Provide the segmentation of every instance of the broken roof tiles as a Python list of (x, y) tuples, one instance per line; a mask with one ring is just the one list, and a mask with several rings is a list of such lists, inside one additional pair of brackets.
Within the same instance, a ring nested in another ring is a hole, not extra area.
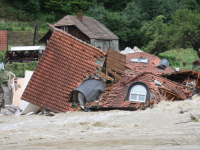
[(41, 58), (34, 72), (32, 77), (25, 90), (22, 96), (22, 99), (49, 110), (56, 112), (64, 112), (72, 110), (71, 105), (68, 101), (70, 97), (70, 92), (78, 87), (78, 83), (79, 83), (86, 77), (88, 73), (93, 74), (97, 73), (96, 69), (100, 67), (96, 62), (96, 58), (104, 57), (107, 54), (101, 50), (82, 41), (61, 30), (60, 30), (49, 24), (50, 27), (53, 33), (45, 50), (41, 57)]
[[(161, 60), (159, 57), (143, 52), (136, 52), (138, 53), (134, 53), (126, 54), (126, 67), (127, 67), (134, 71), (143, 72), (150, 72), (156, 74), (162, 75), (171, 73), (175, 72), (170, 66), (165, 70), (155, 67), (158, 66)], [(141, 57), (143, 58), (147, 58), (148, 59), (148, 63), (143, 63), (131, 62), (131, 59), (136, 59)]]
[(0, 30), (0, 50), (7, 50), (8, 48), (7, 35), (7, 31), (5, 30)]
[[(180, 99), (185, 99), (192, 96), (192, 93), (184, 88), (184, 86), (180, 85), (177, 83), (157, 75), (150, 73), (146, 73), (144, 72), (137, 75), (133, 73), (125, 76), (124, 81), (122, 82), (118, 82), (117, 84), (113, 85), (107, 89), (106, 88), (106, 93), (103, 94), (99, 101), (100, 102), (93, 102), (86, 104), (86, 106), (93, 107), (101, 106), (103, 109), (106, 108), (118, 108), (123, 109), (127, 108), (131, 109), (139, 109), (140, 106), (144, 106), (147, 102), (149, 105), (149, 101), (144, 102), (146, 103), (136, 102), (126, 100), (126, 96), (128, 91), (129, 86), (133, 83), (137, 81), (143, 82), (148, 86), (150, 90), (153, 94), (153, 99), (152, 97), (150, 101), (152, 100), (156, 100), (157, 102), (165, 98), (161, 92), (167, 92)], [(161, 86), (157, 86), (154, 82), (156, 80), (163, 84)]]

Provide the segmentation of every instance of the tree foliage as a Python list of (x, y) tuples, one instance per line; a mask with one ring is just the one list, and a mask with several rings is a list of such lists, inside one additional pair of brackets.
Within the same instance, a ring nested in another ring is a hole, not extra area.
[[(13, 4), (14, 8), (20, 10), (16, 12), (22, 21), (25, 21), (24, 16), (31, 16), (27, 18), (39, 18), (40, 22), (43, 22), (40, 27), (45, 27), (47, 22), (54, 23), (67, 15), (75, 15), (77, 11), (83, 10), (84, 15), (93, 17), (106, 26), (120, 38), (120, 48), (121, 50), (127, 47), (135, 47), (133, 46), (143, 47), (145, 51), (155, 54), (171, 49), (173, 47), (193, 47), (197, 52), (199, 48), (199, 26), (200, 0), (122, 0), (124, 1), (118, 0), (17, 0), (3, 0)], [(10, 7), (8, 11), (12, 11)], [(0, 15), (3, 16), (4, 12)], [(24, 15), (25, 11), (27, 15)]]
[(146, 36), (151, 35), (152, 39), (144, 49), (149, 52), (158, 54), (159, 53), (170, 49), (174, 47), (183, 48), (190, 47), (192, 46), (195, 51), (197, 51), (199, 58), (200, 56), (200, 51), (199, 53), (200, 43), (200, 15), (197, 11), (193, 11), (188, 9), (184, 9), (182, 10), (177, 10), (173, 17), (172, 16), (172, 20), (170, 24), (164, 23), (164, 16), (159, 16), (154, 20), (152, 24), (147, 24), (142, 28), (146, 29)]

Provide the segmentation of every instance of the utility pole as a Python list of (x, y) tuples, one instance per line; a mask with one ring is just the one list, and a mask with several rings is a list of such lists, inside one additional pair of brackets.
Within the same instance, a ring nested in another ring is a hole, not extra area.
[(33, 46), (35, 46), (36, 42), (36, 38), (37, 40), (37, 45), (39, 45), (39, 24), (38, 19), (36, 19), (35, 24), (34, 38), (33, 41)]

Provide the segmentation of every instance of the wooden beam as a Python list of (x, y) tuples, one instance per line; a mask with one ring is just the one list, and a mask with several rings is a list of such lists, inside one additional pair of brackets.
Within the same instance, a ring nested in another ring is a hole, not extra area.
[(112, 69), (106, 68), (106, 72), (107, 71), (117, 78), (117, 79), (122, 80), (123, 80), (123, 78), (111, 70)]

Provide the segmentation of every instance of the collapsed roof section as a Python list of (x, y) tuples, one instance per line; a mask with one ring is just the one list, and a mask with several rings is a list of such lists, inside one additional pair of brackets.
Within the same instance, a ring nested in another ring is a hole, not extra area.
[[(171, 101), (176, 99), (185, 99), (192, 96), (192, 92), (186, 90), (185, 86), (183, 86), (177, 83), (162, 77), (163, 76), (156, 75), (152, 73), (147, 73), (143, 72), (136, 75), (135, 73), (130, 74), (126, 75), (123, 82), (118, 82), (118, 83), (111, 86), (106, 89), (106, 93), (100, 98), (99, 102), (93, 102), (86, 104), (86, 107), (92, 109), (100, 109), (98, 108), (105, 109), (125, 109), (134, 110), (147, 107), (148, 106), (152, 105), (159, 102), (161, 100), (167, 100)], [(136, 90), (133, 89), (137, 86)], [(146, 95), (145, 93), (146, 90)]]
[(100, 95), (105, 91), (105, 82), (102, 80), (91, 79), (84, 81), (78, 88), (74, 89), (71, 93), (71, 97), (70, 99), (74, 105), (74, 106), (72, 105), (73, 108), (76, 104), (80, 103), (81, 107), (82, 106), (86, 105), (84, 104), (95, 100), (98, 100)]
[(126, 54), (126, 67), (132, 70), (132, 71), (143, 72), (149, 72), (160, 75), (166, 75), (164, 74), (174, 73), (175, 71), (170, 67), (169, 66), (164, 70), (157, 67), (161, 61), (162, 60), (158, 57), (144, 52), (136, 52), (138, 53), (134, 53)]
[(98, 73), (97, 71), (100, 71), (102, 66), (95, 62), (97, 61), (104, 61), (105, 52), (78, 39), (65, 32), (54, 27), (53, 25), (49, 24), (49, 26), (53, 33), (45, 50), (35, 70), (31, 79), (27, 86), (22, 96), (22, 99), (49, 110), (56, 112), (64, 112), (72, 110), (71, 105), (68, 101), (70, 97), (70, 92), (79, 86), (83, 79), (84, 79), (88, 76)]

